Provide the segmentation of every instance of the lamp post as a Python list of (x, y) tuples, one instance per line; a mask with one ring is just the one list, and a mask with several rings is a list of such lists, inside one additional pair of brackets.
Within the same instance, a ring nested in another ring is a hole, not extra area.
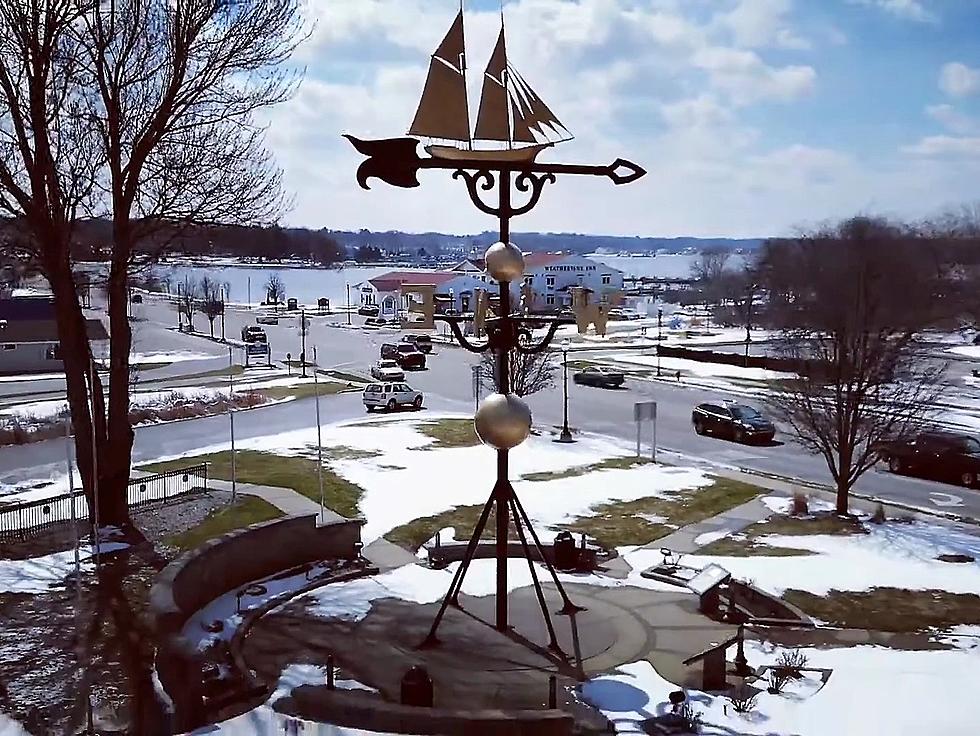
[(661, 365), (660, 360), (663, 335), (662, 334), (662, 318), (663, 312), (662, 308), (658, 308), (657, 313), (658, 330), (657, 345), (657, 376), (661, 377)]
[(350, 287), (349, 283), (346, 284), (347, 300), (347, 323), (349, 326), (352, 324), (351, 319), (351, 312), (350, 291)]
[(305, 351), (307, 328), (307, 319), (305, 315), (305, 308), (301, 312), (301, 321), (300, 325), (301, 337), (301, 348), (300, 359), (303, 379), (306, 377), (306, 355)]
[(566, 443), (572, 443), (576, 441), (572, 436), (568, 423), (568, 351), (569, 341), (566, 339), (562, 341), (563, 369), (563, 426), (559, 437), (554, 440), (555, 442)]
[(749, 351), (751, 339), (751, 322), (754, 297), (754, 293), (759, 285), (753, 283), (746, 286), (746, 331), (745, 344), (744, 365), (748, 368), (749, 358)]
[(225, 331), (225, 290), (223, 286), (220, 291), (221, 305), (221, 310), (220, 314), (221, 320), (221, 342), (224, 343), (226, 342)]

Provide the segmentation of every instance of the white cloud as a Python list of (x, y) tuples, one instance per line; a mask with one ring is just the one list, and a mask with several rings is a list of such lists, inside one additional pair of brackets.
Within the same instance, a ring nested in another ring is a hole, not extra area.
[(954, 136), (939, 135), (925, 137), (917, 143), (903, 148), (905, 152), (920, 156), (931, 157), (956, 156), (971, 157), (980, 157), (980, 137)]
[(961, 135), (969, 135), (980, 130), (980, 123), (969, 116), (962, 113), (949, 104), (939, 104), (926, 107), (926, 114), (954, 133)]
[(714, 46), (699, 50), (693, 57), (693, 63), (706, 71), (713, 86), (728, 93), (736, 104), (746, 104), (765, 99), (789, 101), (807, 94), (814, 89), (817, 73), (811, 66), (795, 66), (773, 67), (765, 64), (754, 51)]
[(924, 23), (936, 23), (939, 19), (935, 13), (927, 9), (920, 0), (848, 0), (853, 4), (857, 4), (876, 7), (893, 16), (900, 19)]
[(944, 65), (941, 69), (939, 79), (939, 88), (948, 95), (954, 97), (963, 97), (980, 92), (980, 69), (972, 68), (960, 62), (951, 62)]
[[(825, 26), (792, 27), (791, 3), (765, 0), (755, 16), (746, 10), (726, 20), (705, 11), (721, 4), (706, 0), (508, 0), (506, 7), (510, 59), (577, 137), (544, 153), (542, 160), (607, 164), (619, 156), (641, 163), (650, 173), (637, 183), (620, 188), (590, 177), (564, 177), (546, 189), (536, 210), (515, 222), (517, 230), (570, 231), (622, 234), (751, 236), (784, 233), (793, 224), (888, 207), (913, 217), (960, 198), (978, 178), (980, 164), (919, 156), (903, 158), (899, 167), (858, 161), (838, 151), (807, 145), (804, 137), (774, 146), (767, 142), (765, 124), (749, 125), (756, 109), (772, 102), (789, 104), (816, 90), (816, 68), (776, 62), (804, 36), (825, 43)], [(269, 143), (285, 173), (285, 184), (298, 203), (286, 222), (314, 227), (426, 230), (466, 233), (495, 227), (495, 221), (475, 211), (460, 183), (441, 172), (422, 172), (420, 189), (397, 189), (376, 181), (367, 193), (358, 188), (353, 176), (362, 158), (339, 134), (346, 132), (368, 139), (403, 135), (415, 111), (430, 55), (456, 13), (459, 0), (306, 0), (319, 23), (300, 58), (310, 71), (297, 96), (269, 114)], [(468, 2), (466, 20), (471, 115), (475, 115), (480, 76), (500, 25), (496, 10), (471, 10)], [(733, 12), (752, 3), (729, 0), (724, 5)]]
[(752, 48), (759, 48), (771, 46), (786, 49), (805, 50), (811, 48), (811, 43), (791, 28), (787, 19), (792, 9), (792, 0), (739, 0), (738, 4), (729, 12), (720, 14), (716, 17), (716, 24), (730, 30), (736, 43), (740, 46)]

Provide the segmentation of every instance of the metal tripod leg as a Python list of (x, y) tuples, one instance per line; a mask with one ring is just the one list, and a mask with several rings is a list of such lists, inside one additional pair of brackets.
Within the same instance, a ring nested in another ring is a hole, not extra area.
[(486, 503), (469, 542), (463, 559), (455, 574), (450, 586), (425, 640), (420, 644), (420, 648), (432, 647), (438, 644), (436, 632), (447, 607), (451, 604), (456, 605), (459, 591), (461, 587), (463, 578), (472, 560), (483, 532), (491, 510), (497, 498), (497, 489), (495, 484), (494, 491)]
[(563, 599), (563, 608), (558, 612), (566, 615), (581, 611), (588, 610), (585, 608), (574, 604), (570, 599), (561, 583), (553, 566), (545, 554), (543, 547), (533, 526), (516, 493), (512, 493), (511, 496), (519, 514), (524, 523), (530, 532), (536, 546), (541, 554), (542, 560), (550, 573), (553, 581), (561, 595)]
[(515, 526), (528, 564), (537, 598), (547, 627), (550, 639), (549, 648), (564, 656), (564, 652), (559, 645), (548, 608), (534, 564), (519, 515), (514, 500), (514, 494), (510, 493), (510, 503)]

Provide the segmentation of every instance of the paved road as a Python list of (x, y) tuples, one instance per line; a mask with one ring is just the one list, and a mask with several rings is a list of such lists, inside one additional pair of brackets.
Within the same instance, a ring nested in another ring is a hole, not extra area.
[[(793, 441), (766, 447), (736, 445), (725, 441), (695, 435), (690, 426), (690, 409), (699, 402), (719, 398), (718, 392), (632, 379), (623, 390), (612, 391), (569, 384), (570, 424), (583, 430), (609, 434), (631, 441), (636, 438), (631, 409), (635, 401), (654, 400), (658, 402), (658, 445), (699, 462), (725, 465), (829, 484), (829, 472), (823, 459), (811, 455)], [(398, 332), (349, 330), (345, 328), (346, 316), (314, 317), (307, 343), (309, 353), (316, 344), (320, 366), (364, 371), (377, 356), (380, 345), (396, 336)], [(858, 491), (896, 501), (980, 518), (980, 492), (873, 471), (857, 482)], [(409, 383), (425, 392), (429, 409), (473, 412), (470, 368), (478, 359), (460, 348), (438, 345), (426, 371), (409, 374)], [(218, 443), (228, 438), (228, 418), (224, 416), (139, 428), (134, 453), (137, 461), (188, 452)], [(58, 440), (28, 446), (0, 448), (0, 482), (10, 485), (63, 472), (64, 444)], [(240, 440), (314, 425), (313, 400), (304, 400), (242, 412), (236, 417), (236, 435)], [(529, 398), (537, 425), (560, 425), (562, 416), (561, 385)], [(278, 326), (267, 327), (274, 358), (283, 357), (288, 350), (295, 357), (299, 351), (298, 319), (284, 317)], [(358, 394), (344, 394), (323, 399), (321, 405), (325, 423), (364, 415)], [(242, 325), (254, 323), (254, 314), (230, 312), (226, 326), (227, 335), (238, 334)], [(148, 310), (155, 329), (165, 329), (162, 319), (171, 320), (173, 313), (169, 306)], [(186, 350), (215, 345), (203, 339), (180, 335)]]

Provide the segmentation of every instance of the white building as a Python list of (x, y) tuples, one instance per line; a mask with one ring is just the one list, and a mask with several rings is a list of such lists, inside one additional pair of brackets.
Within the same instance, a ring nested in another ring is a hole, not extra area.
[(525, 272), (522, 283), (515, 286), (515, 295), (520, 287), (530, 285), (532, 293), (531, 310), (536, 311), (555, 311), (571, 305), (572, 287), (583, 287), (597, 295), (600, 300), (606, 292), (623, 289), (623, 272), (587, 257), (571, 254), (526, 253), (525, 258)]
[(454, 309), (458, 313), (472, 311), (474, 303), (474, 289), (487, 288), (486, 282), (469, 274), (452, 271), (437, 271), (407, 270), (389, 272), (357, 285), (360, 306), (378, 306), (382, 317), (390, 318), (394, 317), (407, 306), (401, 292), (403, 285), (433, 285), (438, 311), (443, 312)]

